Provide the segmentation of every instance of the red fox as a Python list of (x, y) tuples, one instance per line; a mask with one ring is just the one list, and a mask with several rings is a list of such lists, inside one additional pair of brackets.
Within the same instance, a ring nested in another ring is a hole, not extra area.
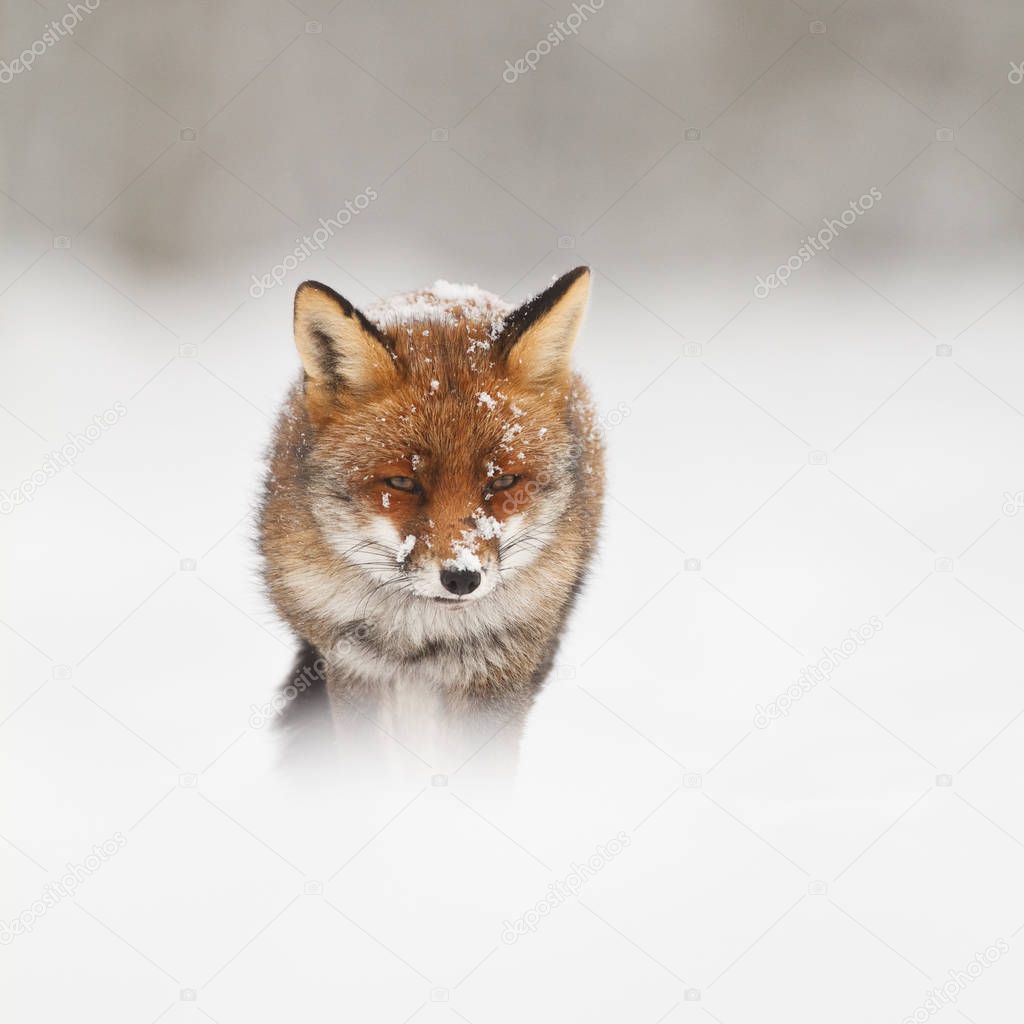
[(580, 266), (516, 309), (479, 288), (439, 281), (425, 291), (403, 294), (361, 311), (327, 286), (307, 281), (296, 290), (293, 331), (304, 371), (286, 401), (276, 429), (259, 524), (265, 580), (275, 606), (303, 642), (296, 671), (315, 663), (336, 732), (347, 735), (386, 733), (404, 743), (429, 727), (432, 735), (475, 743), (507, 727), (514, 738), (551, 665), (559, 636), (594, 550), (603, 497), (603, 451), (588, 391), (570, 366), (570, 353), (584, 317), (591, 272)]

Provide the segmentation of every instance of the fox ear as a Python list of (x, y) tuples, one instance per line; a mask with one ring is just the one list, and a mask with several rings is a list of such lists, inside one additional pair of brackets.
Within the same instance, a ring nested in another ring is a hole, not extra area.
[(589, 267), (581, 266), (565, 274), (546, 289), (519, 307), (507, 318), (498, 343), (499, 351), (504, 354), (511, 374), (526, 383), (540, 385), (556, 382), (569, 374), (571, 351), (582, 322), (589, 294), (590, 272)]
[(395, 372), (390, 343), (364, 315), (338, 293), (318, 282), (308, 281), (300, 285), (295, 295), (294, 316), (295, 340), (307, 377), (319, 384), (330, 386), (343, 386), (358, 390), (369, 390), (388, 381)]

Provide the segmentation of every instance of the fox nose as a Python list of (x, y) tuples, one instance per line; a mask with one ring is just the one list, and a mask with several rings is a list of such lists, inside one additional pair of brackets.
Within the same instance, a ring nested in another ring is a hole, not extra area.
[(480, 572), (462, 569), (442, 569), (440, 576), (442, 586), (451, 593), (460, 596), (470, 593), (478, 588), (481, 580)]

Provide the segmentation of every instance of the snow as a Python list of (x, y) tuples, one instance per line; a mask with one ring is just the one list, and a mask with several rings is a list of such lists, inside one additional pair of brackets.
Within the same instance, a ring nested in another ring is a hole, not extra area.
[[(474, 285), (456, 284), (442, 279), (435, 281), (428, 289), (396, 295), (372, 304), (365, 309), (366, 316), (378, 327), (383, 329), (396, 323), (408, 328), (407, 333), (412, 334), (410, 324), (434, 324), (456, 326), (463, 319), (483, 321), (490, 339), (498, 337), (504, 325), (504, 320), (513, 307), (497, 296)], [(490, 346), (488, 341), (474, 342), (474, 346), (484, 348)], [(429, 336), (429, 330), (423, 329), (420, 336)], [(459, 310), (459, 317), (455, 315), (454, 310)]]
[(386, 491), (382, 493), (382, 504), (385, 509), (390, 508), (391, 497), (389, 492)]
[(501, 440), (501, 445), (505, 450), (509, 450), (512, 443), (515, 439), (523, 430), (522, 424), (518, 423), (505, 424)]
[(473, 549), (469, 546), (453, 542), (453, 548), (456, 557), (448, 559), (443, 562), (443, 568), (456, 571), (464, 571), (479, 572), (483, 569), (479, 558)]
[(435, 379), (430, 381), (430, 388), (432, 392), (438, 391), (440, 387), (440, 382)]
[(474, 284), (463, 284), (455, 283), (442, 279), (438, 279), (430, 286), (429, 291), (442, 300), (453, 304), (470, 305), (477, 305), (490, 304), (496, 301), (500, 302), (497, 297)]
[[(396, 296), (370, 306), (366, 310), (367, 317), (378, 327), (383, 329), (396, 322), (406, 325), (412, 322), (422, 321), (444, 323), (454, 326), (458, 322), (446, 306), (440, 304), (421, 291)], [(413, 334), (410, 327), (408, 333)]]
[(396, 550), (396, 562), (401, 563), (407, 558), (413, 549), (416, 543), (416, 537), (411, 534), (406, 536), (403, 542)]
[(491, 539), (499, 537), (501, 535), (503, 524), (493, 516), (484, 514), (482, 510), (478, 509), (474, 517), (477, 533), (484, 539)]
[(496, 400), (486, 392), (483, 391), (478, 394), (478, 405), (486, 405), (490, 410), (494, 410), (496, 407)]
[(482, 567), (477, 551), (480, 541), (494, 539), (501, 535), (504, 524), (478, 507), (473, 514), (474, 525), (472, 529), (461, 531), (461, 538), (451, 541), (453, 556), (442, 563), (443, 569), (460, 570), (480, 572)]

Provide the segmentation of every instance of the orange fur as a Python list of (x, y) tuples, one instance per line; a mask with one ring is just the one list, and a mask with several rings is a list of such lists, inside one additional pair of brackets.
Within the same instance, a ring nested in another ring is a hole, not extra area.
[[(601, 446), (585, 386), (569, 369), (569, 355), (584, 309), (590, 272), (580, 268), (516, 311), (489, 294), (440, 284), (361, 313), (322, 285), (304, 284), (296, 296), (296, 340), (306, 372), (287, 402), (275, 439), (261, 526), (261, 542), (270, 594), (295, 631), (322, 653), (331, 667), (327, 681), (336, 710), (358, 699), (376, 708), (382, 692), (407, 677), (440, 691), (446, 707), (521, 716), (543, 680), (561, 628), (594, 547), (601, 509), (603, 475)], [(443, 566), (480, 571), (480, 591), (454, 601), (434, 581)], [(413, 482), (412, 492), (388, 483), (397, 477)], [(350, 638), (358, 626), (363, 638), (354, 645)]]

